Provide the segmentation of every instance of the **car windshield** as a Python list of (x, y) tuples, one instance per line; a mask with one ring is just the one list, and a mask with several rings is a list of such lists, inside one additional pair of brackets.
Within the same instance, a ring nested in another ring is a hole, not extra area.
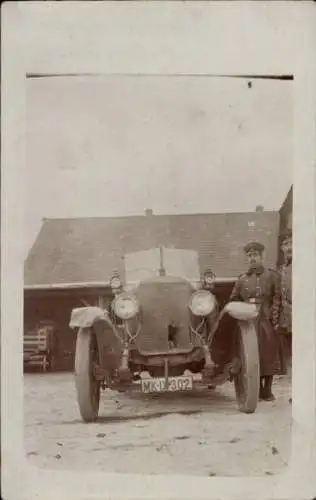
[(159, 271), (163, 268), (166, 276), (175, 276), (186, 279), (192, 282), (198, 282), (200, 278), (199, 261), (198, 252), (194, 250), (159, 247), (144, 251), (125, 254), (125, 278), (127, 284), (133, 284), (145, 279), (161, 275)]

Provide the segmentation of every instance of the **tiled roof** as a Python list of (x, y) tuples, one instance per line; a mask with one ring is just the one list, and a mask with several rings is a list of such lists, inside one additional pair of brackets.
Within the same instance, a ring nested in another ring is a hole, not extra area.
[(265, 263), (274, 268), (277, 259), (278, 249), (279, 213), (275, 212), (259, 212), (215, 214), (169, 215), (146, 215), (111, 218), (48, 219), (44, 221), (42, 228), (25, 262), (25, 286), (31, 286), (103, 282), (107, 282), (114, 268), (118, 268), (123, 275), (123, 257), (126, 252), (133, 252), (160, 246), (188, 249), (196, 249), (199, 253), (201, 269), (211, 266), (218, 277), (236, 277), (246, 269), (243, 247), (245, 243), (252, 239), (260, 240), (266, 247)]

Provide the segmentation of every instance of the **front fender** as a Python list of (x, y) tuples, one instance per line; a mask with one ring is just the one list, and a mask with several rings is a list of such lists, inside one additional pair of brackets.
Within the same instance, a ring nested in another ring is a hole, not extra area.
[(90, 306), (86, 307), (75, 308), (71, 311), (71, 315), (69, 325), (69, 327), (73, 329), (76, 328), (88, 328), (93, 326), (96, 322), (103, 321), (112, 327), (112, 323), (108, 313), (104, 309), (97, 307)]
[(237, 320), (248, 321), (253, 320), (257, 318), (259, 314), (255, 304), (248, 303), (240, 301), (232, 301), (225, 305), (220, 314), (220, 319), (226, 314), (233, 318)]
[(107, 369), (117, 369), (119, 366), (123, 348), (122, 340), (119, 333), (113, 324), (109, 316), (108, 312), (98, 307), (86, 307), (76, 308), (71, 311), (71, 316), (69, 326), (73, 329), (77, 328), (89, 331), (89, 329), (93, 327), (97, 338), (99, 350), (99, 358), (100, 366)]

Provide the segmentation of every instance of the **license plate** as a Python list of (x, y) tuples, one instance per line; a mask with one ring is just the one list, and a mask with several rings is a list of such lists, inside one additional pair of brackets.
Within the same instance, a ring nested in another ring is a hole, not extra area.
[(145, 379), (141, 381), (142, 393), (163, 392), (173, 392), (191, 390), (193, 389), (193, 381), (192, 377), (182, 376), (184, 377), (169, 377), (168, 382), (168, 387), (166, 387), (166, 382), (164, 378)]

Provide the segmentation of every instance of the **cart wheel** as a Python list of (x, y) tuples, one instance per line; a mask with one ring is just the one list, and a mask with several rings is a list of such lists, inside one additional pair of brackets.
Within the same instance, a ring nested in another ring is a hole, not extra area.
[(99, 412), (100, 392), (100, 381), (98, 381), (94, 378), (93, 369), (94, 363), (98, 361), (98, 349), (96, 336), (91, 328), (87, 328), (83, 329), (79, 329), (77, 336), (75, 359), (75, 382), (78, 402), (80, 413), (84, 421), (88, 422), (92, 422), (96, 420)]
[(48, 367), (49, 371), (52, 372), (56, 372), (57, 370), (58, 365), (57, 360), (54, 354), (51, 354), (49, 358)]
[(238, 352), (241, 362), (241, 368), (239, 372), (234, 378), (235, 389), (238, 407), (241, 412), (248, 413), (253, 413), (256, 409), (258, 401), (260, 382), (259, 353), (258, 346), (258, 342), (256, 330), (254, 323), (249, 321), (238, 321), (238, 331), (237, 336), (238, 340), (237, 344), (238, 348)]
[(46, 356), (43, 356), (42, 366), (42, 370), (45, 374), (47, 372), (47, 368), (48, 362)]

